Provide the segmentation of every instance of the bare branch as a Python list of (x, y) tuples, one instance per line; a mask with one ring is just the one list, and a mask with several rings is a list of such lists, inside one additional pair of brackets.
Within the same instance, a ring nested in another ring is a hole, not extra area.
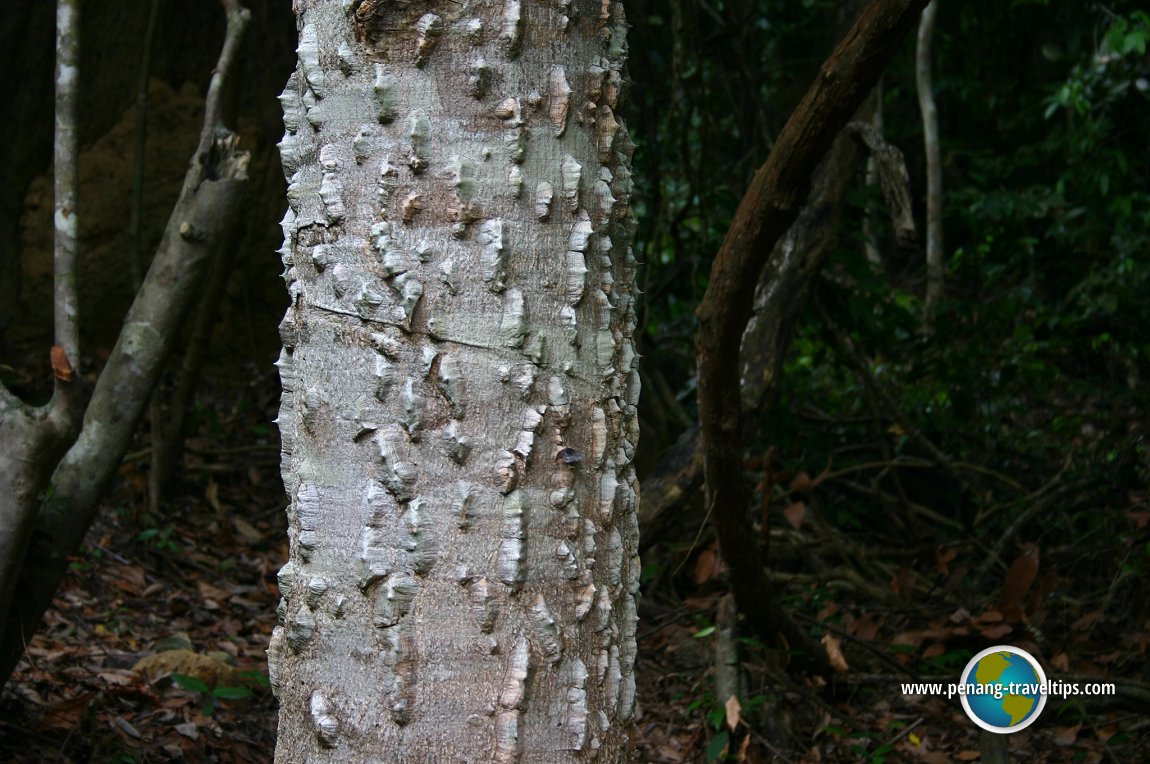
[(926, 0), (872, 0), (830, 57), (785, 126), (766, 163), (757, 172), (714, 261), (709, 286), (697, 313), (700, 323), (697, 348), (699, 375), (698, 395), (703, 436), (706, 479), (723, 557), (731, 568), (732, 589), (744, 615), (758, 633), (771, 643), (784, 643), (797, 652), (800, 664), (827, 673), (826, 659), (785, 614), (764, 571), (762, 557), (745, 520), (747, 489), (743, 482), (739, 357), (740, 338), (752, 310), (755, 285), (769, 253), (797, 216), (808, 195), (812, 174), (833, 140), (866, 97), (914, 23)]

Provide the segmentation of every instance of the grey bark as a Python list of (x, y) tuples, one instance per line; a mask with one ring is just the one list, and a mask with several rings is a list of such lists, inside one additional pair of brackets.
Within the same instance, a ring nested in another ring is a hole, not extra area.
[(932, 0), (922, 13), (918, 30), (916, 54), (916, 85), (923, 126), (924, 146), (927, 164), (926, 262), (927, 268), (927, 283), (925, 296), (924, 325), (929, 329), (938, 301), (942, 298), (944, 277), (943, 260), (942, 177), (937, 110), (933, 93), (931, 69), (931, 50), (939, 0)]
[[(40, 448), (33, 463), (21, 455), (38, 443), (37, 433), (16, 432), (20, 424), (37, 416), (5, 392), (0, 399), (0, 428), (12, 435), (0, 457), (0, 484), (14, 499), (3, 498), (4, 519), (18, 514), (20, 523), (34, 522), (18, 577), (6, 556), (1, 592), (13, 587), (17, 595), (4, 611), (3, 633), (0, 637), (0, 681), (6, 681), (48, 606), (73, 554), (79, 547), (132, 436), (177, 333), (202, 285), (203, 272), (213, 249), (224, 244), (239, 217), (249, 155), (236, 149), (237, 135), (224, 128), (219, 119), (219, 100), (229, 84), (249, 12), (233, 5), (228, 12), (228, 34), (207, 97), (204, 130), (163, 239), (85, 411), (79, 436), (57, 465), (46, 449)], [(41, 477), (52, 474), (47, 487)]]
[(289, 186), (283, 254), (291, 306), (282, 323), (282, 468), (289, 504), (290, 559), (278, 575), (283, 599), (269, 651), (270, 678), (281, 705), (276, 761), (521, 762), (626, 761), (631, 747), (638, 563), (634, 459), (639, 381), (635, 370), (630, 142), (615, 113), (626, 47), (622, 3), (596, 0), (491, 4), (298, 1), (299, 65), (282, 97), (287, 130), (280, 149)]
[[(53, 398), (42, 407), (29, 407), (0, 386), (0, 433), (5, 447), (0, 450), (0, 592), (0, 628), (5, 632), (19, 625), (11, 618), (18, 577), (33, 530), (41, 493), (52, 467), (76, 436), (79, 410), (79, 340), (75, 274), (77, 227), (78, 144), (75, 123), (77, 112), (78, 11), (74, 0), (58, 0), (56, 11), (55, 127), (54, 250), (54, 320), (55, 342), (51, 357), (55, 380)], [(0, 672), (0, 682), (8, 675)]]

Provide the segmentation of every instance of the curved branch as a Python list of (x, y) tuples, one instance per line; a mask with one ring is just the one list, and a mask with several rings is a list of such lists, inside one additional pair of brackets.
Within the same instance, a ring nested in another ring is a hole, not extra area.
[(926, 0), (872, 0), (829, 58), (784, 127), (766, 163), (757, 171), (713, 264), (709, 285), (697, 314), (700, 324), (697, 345), (699, 377), (698, 393), (706, 478), (722, 553), (731, 570), (732, 589), (742, 613), (766, 642), (790, 646), (802, 666), (829, 673), (825, 658), (785, 614), (764, 571), (760, 552), (744, 518), (748, 492), (743, 480), (739, 358), (740, 338), (751, 312), (756, 282), (769, 253), (797, 216), (808, 195), (812, 174), (833, 140), (866, 97), (914, 23)]

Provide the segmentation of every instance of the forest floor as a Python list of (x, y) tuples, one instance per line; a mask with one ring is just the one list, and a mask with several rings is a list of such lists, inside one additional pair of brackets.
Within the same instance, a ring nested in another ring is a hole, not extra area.
[[(265, 656), (279, 596), (275, 574), (288, 555), (276, 444), (257, 416), (248, 427), (264, 444), (228, 449), (190, 440), (181, 495), (162, 521), (141, 522), (146, 479), (143, 453), (127, 459), (119, 483), (17, 672), (0, 698), (0, 762), (267, 762), (275, 742), (275, 703), (267, 686)], [(713, 684), (716, 640), (715, 615), (725, 572), (706, 543), (689, 556), (687, 569), (650, 577), (640, 613), (637, 722), (640, 761), (655, 764), (686, 762), (924, 762), (1129, 762), (1150, 760), (1147, 706), (1098, 697), (1050, 707), (1041, 722), (1013, 736), (982, 738), (956, 699), (902, 694), (899, 683), (927, 678), (953, 682), (970, 652), (955, 649), (978, 638), (1031, 646), (1030, 630), (995, 619), (889, 599), (882, 605), (816, 585), (797, 586), (794, 610), (831, 636), (824, 642), (844, 675), (832, 688), (788, 677), (752, 639), (742, 639), (742, 708), (716, 699)], [(1075, 670), (1095, 676), (1120, 675), (1131, 658), (1144, 664), (1148, 634), (1091, 635), (1094, 624), (1088, 617), (1066, 627), (1077, 643)], [(1056, 653), (1051, 662), (1066, 670), (1066, 653)]]

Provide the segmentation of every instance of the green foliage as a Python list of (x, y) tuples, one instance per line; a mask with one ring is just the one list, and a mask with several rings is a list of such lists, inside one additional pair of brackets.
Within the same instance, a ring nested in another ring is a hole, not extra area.
[(172, 540), (172, 535), (174, 531), (174, 527), (169, 525), (163, 528), (149, 528), (142, 531), (137, 535), (137, 540), (151, 544), (156, 550), (176, 554), (182, 553), (183, 549), (179, 544)]
[[(203, 698), (202, 714), (210, 717), (218, 706), (220, 701), (244, 699), (251, 697), (254, 693), (250, 687), (238, 686), (218, 686), (213, 688), (197, 677), (177, 673), (171, 675), (173, 683), (187, 691), (200, 693)], [(248, 672), (249, 677), (259, 672)]]

